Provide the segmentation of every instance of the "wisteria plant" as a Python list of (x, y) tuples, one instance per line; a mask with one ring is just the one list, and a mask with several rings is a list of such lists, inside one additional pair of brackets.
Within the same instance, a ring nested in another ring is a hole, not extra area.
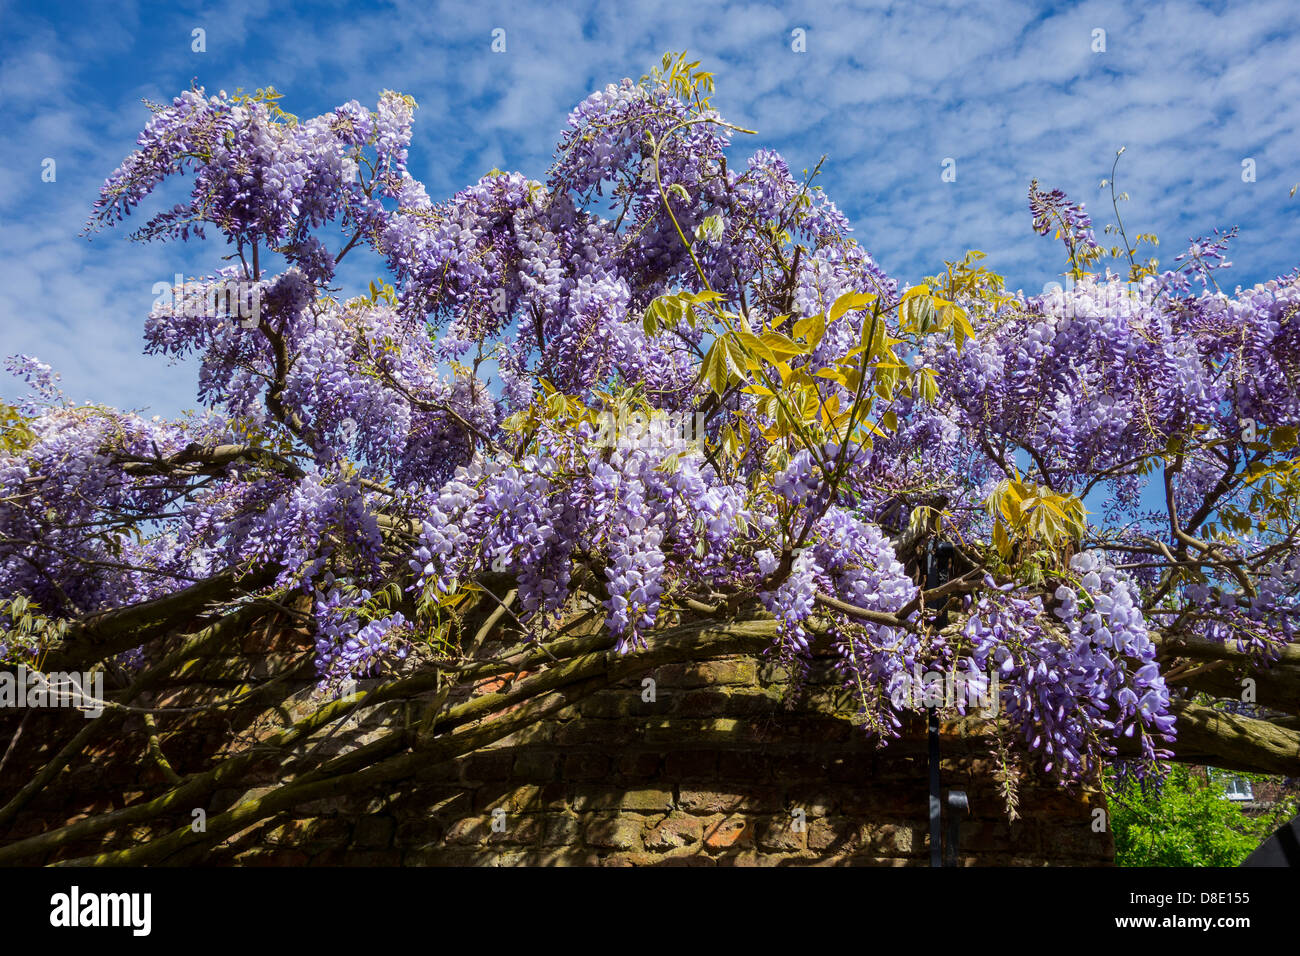
[[(0, 654), (12, 666), (108, 666), (120, 704), (159, 661), (149, 642), (162, 633), (205, 633), (269, 608), (306, 607), (324, 703), (298, 730), (316, 730), (373, 701), (431, 693), (449, 676), (492, 672), (476, 655), (486, 634), (510, 633), (518, 642), (510, 667), (532, 661), (548, 694), (595, 651), (657, 661), (732, 649), (724, 637), (744, 631), (797, 673), (815, 651), (833, 654), (862, 731), (886, 743), (904, 727), (899, 685), (935, 670), (998, 687), (998, 733), (1017, 761), (1070, 782), (1096, 782), (1111, 762), (1148, 774), (1172, 758), (1293, 774), (1298, 754), (1295, 626), (1300, 587), (1297, 432), (1300, 421), (1300, 278), (1296, 273), (1228, 295), (1209, 279), (1231, 234), (1196, 243), (1177, 270), (1111, 274), (1082, 205), (1030, 186), (1032, 228), (1065, 241), (1069, 286), (1035, 297), (1011, 292), (975, 251), (910, 284), (885, 274), (820, 187), (768, 149), (738, 160), (731, 141), (747, 134), (711, 107), (712, 77), (682, 56), (591, 95), (571, 113), (545, 182), (495, 170), (441, 203), (407, 172), (415, 101), (386, 91), (372, 110), (355, 100), (308, 121), (284, 112), (274, 91), (231, 95), (194, 88), (153, 111), (132, 153), (105, 183), (87, 228), (124, 222), (167, 180), (186, 178), (189, 200), (151, 215), (132, 235), (141, 240), (215, 241), (223, 265), (195, 281), (203, 295), (158, 303), (144, 325), (147, 353), (197, 360), (199, 411), (168, 422), (64, 398), (49, 367), (25, 355), (10, 361), (31, 391), (0, 411), (0, 594), (7, 600)], [(379, 256), (389, 271), (351, 298), (338, 289), (340, 262), (360, 248)], [(254, 322), (216, 293), (232, 286), (257, 303)], [(956, 569), (938, 585), (925, 572), (943, 548)], [(31, 795), (31, 784), (0, 809), (1, 824)], [(571, 637), (577, 619), (600, 623), (593, 638)], [(1245, 676), (1269, 691), (1257, 700), (1239, 694)], [(54, 757), (44, 780), (77, 757)]]

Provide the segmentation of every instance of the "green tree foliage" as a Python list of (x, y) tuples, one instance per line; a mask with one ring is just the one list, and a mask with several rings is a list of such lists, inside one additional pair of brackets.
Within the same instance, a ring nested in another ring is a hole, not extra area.
[[(1116, 844), (1116, 863), (1123, 866), (1223, 867), (1240, 865), (1280, 824), (1291, 817), (1297, 810), (1295, 799), (1280, 801), (1266, 812), (1254, 817), (1226, 797), (1223, 783), (1186, 766), (1176, 764), (1160, 789), (1134, 780), (1110, 779), (1111, 820)], [(1269, 779), (1259, 775), (1241, 774), (1245, 779), (1256, 781)]]

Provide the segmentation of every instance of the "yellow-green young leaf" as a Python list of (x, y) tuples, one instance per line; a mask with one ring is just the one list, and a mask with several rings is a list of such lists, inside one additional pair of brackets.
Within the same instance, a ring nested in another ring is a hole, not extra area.
[(725, 299), (724, 295), (714, 290), (704, 290), (687, 296), (693, 304), (701, 304)]
[(962, 312), (960, 308), (949, 301), (936, 298), (933, 301), (935, 305), (935, 313), (938, 329), (943, 330), (953, 325), (958, 314)]
[(743, 347), (733, 336), (729, 335), (723, 339), (724, 345), (724, 357), (729, 374), (742, 381), (746, 381), (745, 369), (748, 364), (749, 360)]
[(879, 319), (878, 310), (873, 310), (872, 314), (864, 317), (860, 330), (858, 347), (850, 352), (850, 356), (860, 351), (865, 351), (869, 353), (873, 346), (875, 339), (879, 337), (881, 323)]
[(805, 354), (809, 351), (807, 347), (796, 343), (785, 335), (774, 330), (764, 331), (760, 337), (763, 343), (777, 356), (796, 356)]
[(568, 404), (566, 396), (558, 392), (554, 392), (547, 397), (545, 405), (545, 409), (549, 417), (558, 418), (566, 414), (568, 408)]
[(683, 200), (689, 202), (690, 200), (690, 195), (684, 186), (679, 183), (673, 183), (667, 190), (668, 195), (676, 194), (680, 195)]
[(680, 457), (681, 453), (673, 453), (665, 458), (657, 465), (655, 470), (671, 474), (677, 473), (680, 469)]
[(891, 409), (884, 414), (881, 419), (881, 423), (885, 429), (891, 432), (896, 432), (898, 425), (896, 412)]
[(721, 396), (726, 390), (728, 377), (725, 339), (720, 338), (715, 341), (706, 355), (701, 367), (700, 379), (708, 384), (717, 395)]
[(1006, 488), (997, 500), (997, 510), (1012, 528), (1021, 524), (1022, 517), (1021, 500), (1010, 488)]
[(938, 394), (937, 384), (936, 384), (933, 371), (929, 369), (921, 369), (919, 377), (920, 391), (920, 396), (922, 400), (928, 404), (932, 404), (936, 401)]
[(841, 295), (834, 302), (828, 316), (828, 322), (834, 322), (848, 311), (860, 309), (877, 299), (876, 294), (848, 292)]
[(933, 299), (930, 295), (919, 295), (905, 299), (900, 307), (901, 318), (905, 328), (914, 330), (918, 332), (927, 332), (931, 327), (935, 318), (935, 311)]
[(1042, 507), (1046, 509), (1056, 516), (1064, 518), (1064, 511), (1057, 497), (1043, 495), (1039, 497)]
[(695, 229), (695, 237), (697, 241), (703, 241), (708, 240), (715, 241), (722, 236), (723, 230), (721, 219), (717, 216), (710, 216), (705, 218), (701, 224)]
[(811, 423), (818, 421), (820, 409), (822, 404), (820, 393), (814, 384), (805, 384), (799, 390), (800, 410), (804, 422)]
[(740, 343), (753, 355), (775, 365), (778, 357), (763, 340), (752, 332), (743, 329), (737, 331), (737, 337)]
[(834, 381), (847, 388), (847, 382), (844, 374), (836, 368), (822, 368), (815, 373), (815, 376)]
[(993, 529), (993, 542), (999, 553), (1004, 558), (1009, 558), (1011, 554), (1011, 544), (1005, 528), (1001, 521), (995, 521)]
[(1270, 439), (1271, 447), (1275, 450), (1284, 450), (1293, 447), (1297, 441), (1297, 426), (1282, 426), (1276, 428), (1271, 432)]
[(958, 308), (953, 317), (956, 341), (959, 346), (969, 339), (973, 339), (976, 337), (974, 329), (969, 320), (966, 311)]
[(810, 349), (815, 348), (821, 340), (825, 332), (826, 325), (824, 316), (818, 314), (800, 319), (794, 324), (793, 331), (795, 337), (806, 341)]
[(6, 403), (0, 403), (0, 451), (15, 454), (22, 452), (35, 443), (37, 435), (28, 425), (29, 419), (21, 414), (17, 407)]
[(438, 601), (438, 606), (442, 608), (455, 608), (465, 600), (469, 593), (463, 589), (444, 596)]
[(821, 422), (825, 427), (830, 428), (834, 427), (839, 416), (840, 400), (838, 393), (831, 393), (821, 404)]

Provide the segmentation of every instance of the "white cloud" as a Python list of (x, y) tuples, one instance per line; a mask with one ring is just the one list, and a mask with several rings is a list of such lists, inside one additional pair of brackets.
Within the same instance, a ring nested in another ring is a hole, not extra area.
[[(915, 279), (971, 247), (983, 248), (1013, 286), (1035, 291), (1061, 270), (1058, 248), (1030, 231), (1025, 195), (1031, 176), (1087, 202), (1099, 234), (1111, 211), (1097, 185), (1122, 144), (1121, 186), (1133, 196), (1122, 210), (1131, 231), (1157, 231), (1168, 262), (1190, 235), (1240, 223), (1244, 233), (1232, 255), (1243, 282), (1291, 269), (1300, 257), (1300, 205), (1286, 193), (1300, 178), (1300, 34), (1289, 0), (1266, 0), (1247, 8), (1173, 0), (1152, 5), (1092, 1), (1062, 9), (1026, 3), (729, 3), (669, 2), (553, 4), (514, 2), (433, 3), (402, 0), (369, 11), (346, 5), (309, 12), (247, 0), (188, 12), (146, 5), (60, 17), (6, 8), (0, 72), (7, 135), (0, 143), (0, 336), (5, 352), (33, 351), (63, 371), (70, 395), (172, 412), (194, 400), (190, 373), (140, 356), (140, 331), (153, 281), (209, 264), (219, 248), (136, 247), (110, 232), (89, 243), (76, 237), (99, 184), (129, 150), (146, 116), (139, 97), (171, 98), (195, 76), (210, 89), (277, 85), (293, 111), (311, 116), (353, 97), (370, 104), (384, 87), (409, 92), (420, 102), (411, 164), (434, 198), (450, 195), (496, 165), (541, 177), (569, 110), (591, 90), (646, 71), (664, 50), (689, 49), (718, 75), (715, 103), (730, 120), (760, 133), (735, 139), (738, 163), (762, 145), (782, 150), (796, 172), (828, 154), (822, 183), (882, 265)], [(40, 183), (40, 157), (59, 157), (59, 183)], [(190, 29), (207, 28), (208, 54), (190, 52)], [(940, 181), (940, 161), (949, 155), (958, 161), (958, 182)], [(491, 54), (491, 29), (507, 29), (507, 53)], [(1240, 160), (1256, 159), (1257, 183), (1240, 181)], [(807, 30), (808, 52), (791, 51), (791, 29)], [(1092, 53), (1092, 30), (1106, 30), (1106, 53)]]

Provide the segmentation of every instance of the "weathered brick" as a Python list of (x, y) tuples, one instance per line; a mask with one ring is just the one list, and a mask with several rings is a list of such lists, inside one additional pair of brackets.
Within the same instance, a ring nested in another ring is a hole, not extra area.
[(556, 848), (544, 848), (535, 858), (536, 865), (545, 866), (599, 866), (601, 861), (601, 855), (598, 851), (587, 848), (571, 846)]
[(481, 751), (468, 756), (462, 767), (462, 778), (467, 782), (482, 782), (503, 781), (509, 778), (515, 754), (509, 750)]
[(869, 824), (864, 828), (863, 837), (864, 849), (881, 856), (886, 855), (905, 854), (924, 851), (928, 854), (928, 833), (913, 826), (890, 824)]
[(536, 784), (524, 784), (511, 786), (499, 785), (483, 787), (476, 795), (475, 808), (477, 812), (490, 815), (494, 810), (500, 809), (510, 814), (539, 811), (553, 808), (555, 804), (553, 797), (558, 788), (549, 789), (552, 799), (548, 800), (548, 787)]
[(453, 822), (446, 831), (445, 842), (450, 845), (458, 845), (479, 844), (485, 841), (491, 832), (491, 819), (479, 816), (475, 816)]
[(712, 778), (716, 775), (717, 759), (717, 752), (713, 750), (694, 751), (688, 750), (671, 752), (665, 756), (665, 774), (667, 778), (677, 781)]
[(807, 847), (809, 821), (788, 815), (764, 818), (755, 824), (756, 843), (759, 849), (767, 851), (791, 851), (802, 850)]
[(648, 813), (669, 811), (674, 803), (671, 791), (659, 788), (636, 788), (623, 791), (602, 789), (580, 791), (575, 794), (573, 806), (577, 812), (622, 810)]
[(682, 787), (678, 794), (678, 806), (685, 811), (699, 814), (728, 813), (740, 811), (757, 812), (774, 812), (781, 809), (784, 804), (779, 790), (771, 787), (753, 787), (740, 791), (723, 791)]
[(716, 856), (716, 865), (722, 867), (728, 866), (733, 867), (758, 867), (764, 865), (764, 856), (752, 849), (740, 848), (724, 850)]
[(842, 814), (861, 818), (882, 817), (904, 817), (916, 814), (928, 814), (928, 789), (922, 782), (909, 785), (872, 786), (866, 785), (842, 791), (839, 804)]
[(699, 843), (703, 835), (703, 828), (699, 819), (688, 814), (674, 811), (660, 821), (645, 833), (644, 844), (648, 850), (665, 851), (678, 849)]
[(621, 755), (617, 763), (617, 772), (625, 777), (645, 779), (657, 776), (661, 765), (662, 759), (658, 753), (646, 752), (634, 752)]
[(506, 844), (531, 844), (537, 842), (543, 833), (542, 822), (538, 814), (516, 814), (508, 813), (498, 818), (498, 826), (489, 828), (487, 839), (489, 845)]
[(814, 818), (808, 822), (807, 846), (812, 850), (821, 851), (849, 852), (857, 847), (861, 840), (861, 824), (855, 819), (843, 817)]
[[(1044, 850), (1050, 850), (1054, 860), (1061, 861), (1105, 860), (1113, 855), (1113, 834), (1108, 830), (1099, 833), (1093, 831), (1091, 819), (1085, 817), (1072, 824), (1057, 823), (1051, 826), (1050, 836), (1043, 836)], [(1021, 850), (1020, 847), (1008, 847), (1009, 850)]]
[(683, 853), (672, 853), (656, 857), (654, 866), (676, 866), (693, 867), (702, 866), (707, 867), (716, 865), (716, 860), (712, 857), (702, 853), (687, 852)]
[(642, 845), (642, 833), (645, 822), (640, 818), (628, 815), (603, 814), (594, 816), (587, 822), (584, 831), (584, 840), (590, 846), (620, 850), (639, 849)]
[(402, 803), (398, 814), (402, 816), (411, 815), (418, 817), (459, 818), (469, 815), (473, 811), (475, 791), (462, 787), (429, 786), (420, 788)]
[(618, 852), (612, 853), (602, 858), (599, 865), (614, 867), (629, 867), (653, 865), (659, 861), (659, 857), (649, 853), (632, 851), (634, 852)]
[(569, 813), (546, 814), (542, 818), (542, 835), (541, 842), (543, 846), (553, 846), (574, 844), (577, 840), (579, 831), (579, 821), (576, 815)]
[(1026, 826), (1023, 820), (1010, 823), (1003, 821), (962, 821), (959, 831), (959, 848), (963, 851), (986, 852), (1031, 852), (1037, 849), (1036, 828)]
[(733, 847), (753, 847), (754, 836), (752, 823), (744, 817), (736, 816), (729, 816), (710, 825), (704, 832), (703, 838), (704, 846), (710, 850), (720, 850)]
[(357, 822), (353, 831), (352, 840), (353, 845), (360, 848), (371, 849), (387, 848), (391, 843), (395, 834), (396, 824), (394, 818), (389, 816), (371, 815), (361, 817)]
[(412, 848), (403, 853), (402, 862), (405, 866), (455, 867), (474, 866), (493, 866), (494, 852), (480, 847), (463, 846), (439, 847)]
[[(261, 835), (262, 842), (272, 845), (282, 844), (291, 845), (302, 843), (319, 836), (347, 836), (347, 823), (326, 818), (302, 817), (297, 819), (290, 819), (272, 823)], [(329, 834), (326, 829), (332, 825), (338, 828), (333, 834)]]
[(838, 811), (838, 795), (828, 792), (824, 787), (805, 785), (794, 785), (785, 790), (785, 804), (791, 810), (802, 810), (806, 819), (830, 816)]
[(537, 782), (550, 781), (555, 779), (560, 765), (560, 755), (552, 751), (544, 751), (526, 748), (517, 751), (512, 770), (512, 777)]
[(578, 781), (599, 780), (608, 776), (610, 768), (610, 757), (604, 753), (584, 752), (566, 754), (564, 760), (562, 774), (564, 779)]
[(593, 696), (581, 702), (578, 707), (581, 717), (598, 719), (627, 717), (633, 713), (633, 702), (639, 699), (639, 694), (629, 689), (607, 691)]
[(756, 662), (747, 656), (704, 662), (696, 666), (697, 672), (708, 684), (752, 685), (756, 680)]
[(725, 715), (731, 713), (730, 702), (732, 693), (727, 688), (710, 688), (685, 691), (675, 696), (672, 711), (676, 716), (700, 718), (715, 715)]
[(724, 780), (766, 780), (772, 776), (772, 762), (767, 754), (751, 751), (721, 752), (718, 759), (718, 777)]
[(561, 725), (554, 733), (554, 743), (563, 746), (600, 747), (612, 750), (636, 738), (636, 728), (630, 721), (589, 718), (583, 718)]

